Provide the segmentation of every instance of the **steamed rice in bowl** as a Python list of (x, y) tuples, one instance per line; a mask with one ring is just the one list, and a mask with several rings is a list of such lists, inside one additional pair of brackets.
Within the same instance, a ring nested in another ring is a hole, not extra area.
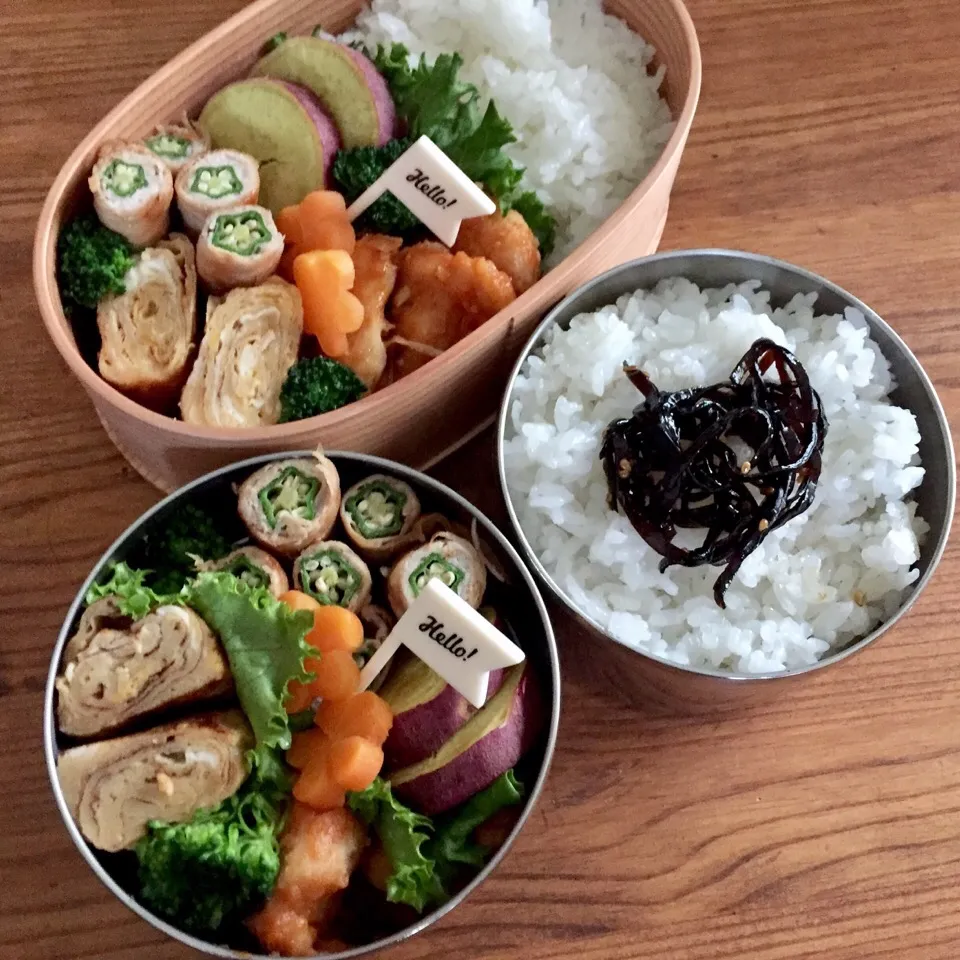
[[(816, 313), (816, 294), (799, 295), (775, 309), (759, 281), (702, 290), (687, 279), (673, 278), (620, 298), (615, 305), (575, 317), (566, 329), (550, 326), (539, 354), (529, 356), (515, 380), (503, 454), (503, 471), (522, 531), (547, 573), (579, 611), (625, 645), (681, 665), (755, 676), (804, 668), (850, 644), (893, 615), (920, 572), (915, 568), (928, 527), (911, 496), (925, 477), (918, 451), (920, 436), (915, 414), (889, 401), (896, 383), (861, 311), (851, 308), (836, 316)], [(726, 592), (726, 610), (717, 606), (712, 593), (718, 567), (671, 567), (659, 573), (660, 555), (647, 545), (624, 516), (608, 507), (608, 489), (599, 455), (605, 427), (613, 420), (627, 415), (642, 399), (623, 373), (624, 362), (638, 366), (663, 391), (722, 382), (755, 340), (765, 337), (791, 350), (806, 369), (828, 421), (820, 480), (811, 509), (770, 533), (745, 561)]]
[(465, 60), (460, 74), (494, 100), (500, 112), (512, 124), (517, 141), (503, 151), (524, 170), (524, 187), (535, 191), (558, 223), (557, 245), (543, 266), (554, 267), (593, 233), (623, 203), (656, 163), (675, 126), (661, 89), (666, 68), (650, 69), (656, 50), (618, 18), (604, 12), (600, 0), (456, 0), (439, 5), (433, 0), (373, 0), (370, 8), (359, 15), (355, 29), (341, 38), (370, 48), (402, 42), (417, 59), (423, 53), (431, 63), (440, 54), (458, 53)]

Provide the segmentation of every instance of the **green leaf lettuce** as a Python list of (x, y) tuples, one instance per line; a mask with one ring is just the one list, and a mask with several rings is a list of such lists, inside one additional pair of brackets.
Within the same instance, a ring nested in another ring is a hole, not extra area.
[(85, 604), (89, 605), (105, 597), (115, 597), (121, 613), (138, 620), (160, 605), (181, 602), (177, 594), (160, 594), (144, 584), (152, 572), (148, 570), (134, 570), (123, 561), (113, 566), (110, 579), (104, 583), (91, 586), (85, 596)]
[(367, 53), (388, 83), (399, 117), (407, 124), (407, 136), (411, 141), (426, 135), (451, 158), (472, 181), (482, 184), (497, 201), (503, 214), (515, 209), (522, 215), (538, 239), (542, 256), (549, 256), (555, 244), (556, 223), (535, 192), (521, 190), (524, 169), (516, 166), (503, 148), (517, 141), (511, 123), (501, 116), (492, 100), (481, 110), (480, 93), (476, 86), (458, 78), (464, 60), (456, 53), (439, 55), (431, 65), (424, 54), (414, 63), (408, 50), (403, 44), (393, 44)]
[(524, 799), (524, 789), (511, 770), (501, 776), (438, 824), (428, 817), (416, 813), (395, 798), (388, 782), (379, 777), (367, 790), (348, 794), (348, 807), (378, 835), (393, 871), (387, 882), (388, 901), (409, 905), (419, 912), (449, 900), (449, 886), (462, 866), (481, 867), (490, 854), (490, 849), (472, 841), (473, 831), (502, 809), (519, 803)]
[(304, 640), (314, 621), (309, 611), (295, 611), (279, 601), (264, 587), (252, 587), (230, 574), (204, 572), (184, 588), (184, 599), (219, 636), (228, 658), (238, 697), (255, 735), (258, 747), (289, 748), (291, 739), (289, 718), (283, 705), (290, 680), (306, 681), (312, 677), (303, 666), (304, 658), (317, 654)]
[(433, 903), (447, 899), (438, 876), (435, 863), (422, 849), (428, 843), (433, 827), (430, 819), (411, 810), (394, 798), (389, 783), (378, 777), (367, 790), (348, 794), (347, 805), (360, 819), (378, 835), (393, 869), (387, 884), (386, 894), (388, 901), (408, 905), (421, 912)]
[(445, 875), (448, 864), (463, 864), (479, 867), (485, 862), (491, 851), (471, 839), (475, 830), (502, 809), (519, 804), (524, 799), (525, 789), (515, 776), (513, 770), (509, 770), (484, 789), (467, 801), (442, 825), (438, 826), (429, 850), (438, 864), (441, 873)]

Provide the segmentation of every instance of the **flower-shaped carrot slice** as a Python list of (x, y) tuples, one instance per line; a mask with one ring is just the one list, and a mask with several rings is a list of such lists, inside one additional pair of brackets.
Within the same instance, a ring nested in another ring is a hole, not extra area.
[(345, 355), (348, 348), (347, 334), (356, 332), (362, 326), (364, 315), (363, 305), (350, 291), (354, 284), (355, 276), (353, 261), (347, 252), (336, 250), (317, 250), (298, 255), (293, 264), (294, 278), (303, 300), (305, 331), (317, 337), (321, 348), (327, 356), (334, 358)]

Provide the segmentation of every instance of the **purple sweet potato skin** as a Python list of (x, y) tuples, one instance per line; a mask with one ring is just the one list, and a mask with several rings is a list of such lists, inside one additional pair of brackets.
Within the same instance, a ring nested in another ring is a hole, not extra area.
[[(459, 693), (448, 684), (437, 697), (406, 712), (395, 715), (392, 729), (384, 746), (385, 766), (387, 770), (398, 770), (421, 762), (441, 748), (477, 710)], [(486, 696), (488, 700), (499, 690), (507, 676), (505, 668), (490, 672)]]
[(393, 139), (396, 127), (396, 109), (388, 85), (373, 63), (361, 52), (347, 47), (348, 53), (360, 70), (370, 91), (376, 109), (378, 120), (379, 137), (377, 145), (381, 146)]
[(289, 91), (298, 101), (315, 125), (323, 150), (324, 180), (325, 186), (329, 181), (329, 173), (336, 154), (341, 147), (340, 135), (336, 126), (312, 92), (301, 86), (284, 81), (274, 81)]
[(519, 682), (508, 718), (504, 724), (489, 733), (446, 766), (394, 788), (394, 793), (419, 812), (432, 816), (457, 807), (515, 765), (523, 754), (533, 746), (543, 726), (543, 707), (542, 696), (533, 671), (528, 666)]

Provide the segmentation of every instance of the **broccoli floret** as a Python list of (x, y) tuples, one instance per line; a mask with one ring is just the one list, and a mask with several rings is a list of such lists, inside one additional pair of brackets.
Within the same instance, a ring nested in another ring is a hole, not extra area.
[[(334, 178), (348, 203), (352, 203), (412, 146), (412, 141), (408, 139), (397, 139), (379, 147), (366, 147), (338, 151), (332, 169)], [(404, 236), (421, 227), (420, 221), (408, 208), (390, 193), (385, 193), (357, 221), (357, 227), (395, 236)]]
[(325, 357), (319, 357), (300, 360), (290, 369), (281, 391), (281, 423), (305, 419), (340, 408), (360, 398), (366, 391), (365, 385), (351, 369), (336, 361)]
[(60, 234), (58, 248), (61, 295), (69, 303), (92, 309), (108, 294), (122, 294), (125, 290), (124, 276), (134, 263), (134, 250), (126, 239), (103, 226), (93, 215), (84, 215), (70, 222)]
[(167, 517), (145, 539), (143, 565), (153, 572), (149, 579), (150, 588), (160, 594), (176, 594), (187, 581), (196, 575), (195, 556), (207, 561), (220, 559), (230, 552), (230, 543), (220, 530), (216, 522), (207, 512), (192, 504), (186, 504)]
[(278, 759), (272, 754), (258, 760), (258, 768), (236, 794), (211, 810), (199, 811), (189, 822), (180, 824), (150, 823), (146, 834), (134, 848), (139, 862), (140, 899), (152, 910), (184, 930), (200, 935), (211, 934), (250, 915), (273, 890), (280, 867), (278, 836), (283, 824), (289, 782)]

